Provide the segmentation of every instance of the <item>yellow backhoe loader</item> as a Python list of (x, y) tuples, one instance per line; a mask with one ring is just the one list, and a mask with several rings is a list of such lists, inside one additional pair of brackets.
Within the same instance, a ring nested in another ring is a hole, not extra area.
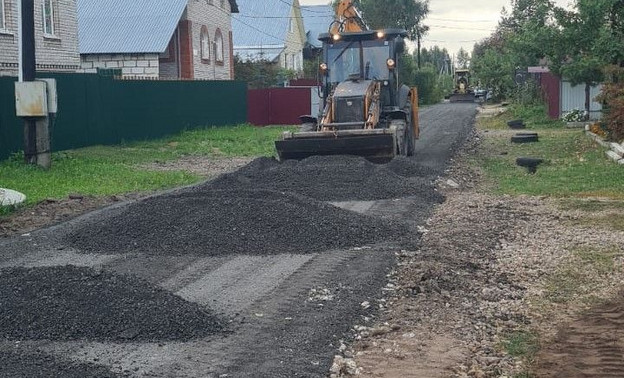
[(407, 35), (406, 30), (396, 29), (369, 30), (351, 0), (342, 0), (337, 8), (335, 20), (329, 27), (329, 32), (320, 35), (319, 40), (323, 42), (322, 62), (319, 68), (321, 78), (322, 110), (318, 116), (301, 116), (302, 124), (299, 132), (285, 132), (280, 140), (275, 143), (280, 160), (305, 158), (314, 155), (359, 155), (374, 161), (389, 161), (397, 155), (411, 156), (414, 152), (414, 141), (419, 136), (417, 90), (401, 84), (398, 67), (399, 58), (405, 49), (404, 39)]

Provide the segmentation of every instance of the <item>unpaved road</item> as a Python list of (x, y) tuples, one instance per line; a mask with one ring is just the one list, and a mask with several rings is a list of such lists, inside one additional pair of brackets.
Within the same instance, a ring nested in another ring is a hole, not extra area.
[[(441, 104), (421, 110), (421, 139), (417, 144), (417, 155), (398, 167), (373, 167), (359, 159), (342, 162), (332, 159), (318, 162), (329, 169), (314, 171), (314, 184), (326, 191), (333, 187), (343, 192), (330, 203), (313, 198), (281, 181), (279, 187), (254, 187), (247, 174), (235, 173), (228, 194), (209, 184), (137, 202), (122, 203), (46, 229), (0, 241), (0, 280), (9, 278), (18, 266), (29, 280), (39, 282), (36, 293), (11, 280), (13, 295), (1, 297), (3, 312), (41, 315), (0, 319), (0, 365), (12, 366), (12, 375), (33, 376), (32, 371), (46, 370), (45, 376), (85, 376), (125, 375), (143, 377), (325, 377), (343, 341), (350, 340), (352, 325), (373, 320), (385, 304), (380, 299), (397, 254), (404, 248), (417, 246), (420, 236), (417, 226), (422, 226), (440, 200), (433, 183), (474, 126), (475, 104)], [(415, 191), (399, 198), (387, 185), (393, 181), (369, 182), (362, 179), (377, 173), (411, 182)], [(59, 316), (55, 324), (46, 324), (46, 313), (62, 314), (64, 308), (73, 309), (81, 302), (85, 318), (73, 319), (80, 312), (72, 310), (72, 317)], [(250, 167), (258, 171), (257, 178), (276, 169), (261, 162)], [(299, 174), (312, 174), (309, 166), (293, 164), (292, 169)], [(363, 181), (373, 189), (364, 198), (360, 196)], [(149, 311), (140, 317), (126, 312), (147, 307)], [(332, 163), (343, 172), (339, 177), (332, 176)], [(86, 306), (99, 300), (115, 306)], [(206, 324), (203, 332), (192, 332), (198, 324)], [(104, 337), (94, 329), (107, 329), (109, 337)], [(67, 271), (68, 264), (84, 268)], [(85, 327), (85, 319), (99, 326)], [(171, 303), (181, 299), (185, 301), (172, 308)], [(362, 233), (377, 236), (363, 239)], [(177, 315), (184, 312), (187, 322)], [(198, 206), (188, 198), (197, 198)], [(151, 311), (160, 304), (160, 312)]]

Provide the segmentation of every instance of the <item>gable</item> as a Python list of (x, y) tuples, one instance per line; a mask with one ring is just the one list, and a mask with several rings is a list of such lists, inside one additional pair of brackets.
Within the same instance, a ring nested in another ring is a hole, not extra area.
[(187, 0), (77, 0), (79, 39), (79, 50), (81, 54), (132, 53), (161, 53), (165, 51), (187, 5)]

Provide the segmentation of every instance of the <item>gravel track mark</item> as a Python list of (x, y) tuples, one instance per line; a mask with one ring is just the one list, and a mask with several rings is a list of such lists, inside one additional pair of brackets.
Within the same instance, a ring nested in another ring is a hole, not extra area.
[(71, 234), (67, 239), (71, 245), (88, 252), (116, 253), (137, 252), (172, 255), (187, 254), (218, 256), (234, 254), (263, 255), (313, 253), (330, 249), (354, 247), (402, 238), (410, 233), (408, 227), (388, 221), (353, 213), (319, 201), (290, 194), (266, 191), (232, 189), (228, 191), (218, 190), (194, 191), (155, 197), (131, 204), (122, 212), (112, 217), (88, 223)]
[(0, 316), (0, 337), (9, 340), (92, 340), (122, 342), (137, 341), (182, 340), (205, 337), (223, 331), (223, 325), (208, 311), (195, 304), (187, 302), (162, 289), (154, 287), (138, 279), (85, 268), (65, 266), (46, 268), (8, 268), (0, 269)]

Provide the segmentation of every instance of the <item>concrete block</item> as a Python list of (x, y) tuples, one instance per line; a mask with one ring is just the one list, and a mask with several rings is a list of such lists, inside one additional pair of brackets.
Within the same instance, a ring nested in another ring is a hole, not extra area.
[(94, 62), (93, 62), (86, 61), (81, 63), (81, 67), (84, 69), (90, 69), (94, 67)]
[(158, 76), (159, 72), (159, 69), (156, 67), (149, 67), (144, 69), (145, 74), (150, 75)]
[(145, 60), (141, 60), (137, 61), (137, 67), (149, 67), (149, 61)]
[(132, 68), (131, 69), (131, 73), (137, 75), (142, 75), (146, 72), (144, 72), (144, 68), (136, 67)]
[(99, 62), (93, 62), (93, 68), (106, 68), (106, 62), (101, 62), (97, 61)]
[(149, 62), (149, 66), (152, 67), (158, 67), (159, 65), (159, 61), (157, 60), (150, 60)]
[(624, 146), (618, 143), (611, 143), (611, 150), (613, 151), (621, 157), (624, 157)]
[(135, 61), (127, 61), (127, 60), (123, 62), (123, 67), (135, 67), (137, 66), (137, 62)]
[(119, 68), (119, 62), (115, 61), (109, 61), (105, 62), (105, 68)]
[(612, 160), (619, 163), (620, 160), (622, 160), (621, 156), (620, 156), (611, 150), (610, 150), (606, 152), (607, 157)]

